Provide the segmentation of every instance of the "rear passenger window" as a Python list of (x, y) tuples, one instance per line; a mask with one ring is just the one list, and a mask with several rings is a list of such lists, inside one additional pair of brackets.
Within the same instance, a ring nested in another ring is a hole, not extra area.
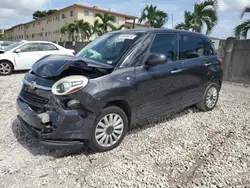
[(47, 51), (58, 50), (58, 49), (55, 45), (47, 43), (40, 43), (40, 50), (43, 51)]
[(177, 35), (173, 34), (156, 34), (156, 35), (153, 42), (151, 46), (150, 53), (153, 54), (151, 53), (165, 54), (167, 57), (169, 62), (170, 61), (175, 61), (177, 57)]
[(180, 59), (185, 59), (198, 58), (206, 55), (205, 47), (205, 41), (202, 39), (198, 37), (190, 35), (181, 35), (180, 46)]

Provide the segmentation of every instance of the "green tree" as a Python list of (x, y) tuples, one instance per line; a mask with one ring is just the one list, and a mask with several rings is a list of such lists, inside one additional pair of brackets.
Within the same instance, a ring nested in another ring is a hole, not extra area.
[(77, 41), (77, 37), (78, 31), (79, 33), (78, 27), (76, 23), (76, 22), (72, 23), (69, 23), (67, 26), (67, 32), (69, 36), (69, 38), (73, 41)]
[(47, 11), (47, 15), (49, 15), (53, 14), (58, 10), (54, 9), (51, 9)]
[(85, 39), (89, 40), (89, 39), (92, 35), (91, 25), (87, 22), (85, 22), (82, 18), (81, 20), (77, 20), (76, 23), (77, 26), (76, 33), (80, 32), (78, 33), (80, 33), (80, 37), (82, 41), (87, 40)]
[(184, 22), (182, 22), (180, 23), (175, 26), (175, 29), (188, 30), (192, 28), (192, 24), (191, 23), (193, 19), (193, 14), (189, 11), (185, 11), (184, 14)]
[(114, 26), (112, 29), (112, 31), (116, 31), (124, 29), (128, 29), (127, 28), (124, 23), (123, 25), (116, 27)]
[(75, 35), (77, 32), (77, 26), (75, 22), (73, 23), (66, 23), (62, 26), (61, 31), (60, 29), (61, 34), (66, 35), (66, 34), (68, 35), (68, 39), (71, 41), (75, 41), (73, 40), (77, 39), (77, 37), (75, 38), (76, 35)]
[[(239, 25), (234, 28), (234, 34), (237, 38), (241, 38), (241, 37), (245, 39), (247, 38), (247, 34), (250, 28), (250, 19), (249, 19), (245, 21)], [(246, 13), (250, 13), (250, 6), (246, 6), (248, 7), (245, 7), (241, 14), (241, 19), (243, 18)]]
[(3, 40), (4, 38), (4, 37), (1, 33), (0, 35), (0, 40)]
[(37, 19), (47, 16), (47, 12), (45, 11), (41, 11), (37, 10), (37, 11), (33, 13), (33, 19)]
[(149, 27), (159, 28), (163, 26), (168, 20), (168, 14), (163, 11), (157, 9), (157, 6), (153, 6), (152, 4), (150, 5), (146, 5), (144, 9), (142, 11), (141, 16), (139, 20), (140, 23), (144, 22), (145, 24), (151, 26)]
[(100, 27), (101, 27), (99, 21), (100, 20), (95, 20), (93, 25), (91, 26), (92, 34), (96, 36), (94, 37), (101, 36), (102, 35), (102, 31)]
[(97, 14), (96, 12), (95, 17), (100, 19), (101, 21), (101, 23), (99, 23), (99, 28), (100, 26), (101, 32), (102, 34), (106, 33), (113, 29), (116, 26), (112, 25), (115, 23), (115, 18), (114, 16), (107, 13), (102, 14), (98, 13)]
[(206, 34), (210, 34), (212, 30), (216, 25), (218, 21), (218, 16), (217, 9), (218, 5), (217, 0), (206, 0), (200, 3), (195, 3), (194, 6), (194, 10), (192, 13), (190, 12), (185, 11), (184, 18), (184, 22), (181, 23), (176, 26), (175, 28), (183, 29), (187, 30), (191, 29), (193, 31), (201, 33), (204, 26), (206, 26)]
[(45, 17), (54, 13), (58, 10), (55, 9), (51, 9), (47, 11), (41, 11), (37, 10), (37, 11), (33, 13), (33, 19), (36, 19), (34, 20), (39, 19)]
[(65, 23), (60, 30), (60, 32), (62, 35), (66, 35), (67, 33), (68, 36), (69, 41), (71, 38), (68, 34), (68, 23)]

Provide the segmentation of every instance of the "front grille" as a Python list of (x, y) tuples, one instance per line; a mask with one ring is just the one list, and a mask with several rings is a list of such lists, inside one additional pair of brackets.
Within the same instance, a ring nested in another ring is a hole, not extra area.
[(22, 90), (20, 94), (20, 97), (25, 101), (30, 104), (37, 106), (42, 106), (47, 104), (49, 100), (48, 98), (45, 98), (38, 95), (34, 93), (28, 92), (24, 90)]

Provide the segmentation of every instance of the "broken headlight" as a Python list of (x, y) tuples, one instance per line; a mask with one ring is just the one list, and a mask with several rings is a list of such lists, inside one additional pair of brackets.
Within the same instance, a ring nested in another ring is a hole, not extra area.
[(87, 78), (84, 76), (70, 76), (63, 78), (56, 82), (52, 87), (52, 93), (56, 95), (66, 95), (74, 93), (80, 90), (85, 87), (88, 83), (88, 78)]

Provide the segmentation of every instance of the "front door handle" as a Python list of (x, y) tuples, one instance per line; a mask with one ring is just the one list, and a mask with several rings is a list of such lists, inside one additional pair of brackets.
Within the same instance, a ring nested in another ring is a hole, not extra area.
[(206, 66), (209, 66), (213, 64), (214, 63), (206, 63), (202, 65)]
[(179, 69), (171, 71), (172, 74), (182, 72), (182, 69)]

